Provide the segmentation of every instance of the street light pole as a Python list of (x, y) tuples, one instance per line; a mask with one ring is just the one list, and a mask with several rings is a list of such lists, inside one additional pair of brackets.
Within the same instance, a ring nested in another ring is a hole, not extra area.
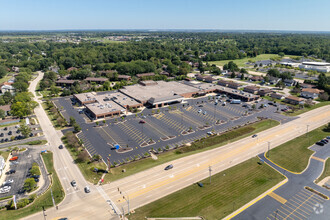
[(210, 165), (209, 168), (209, 173), (210, 185), (211, 183), (211, 175), (212, 169)]
[(308, 131), (309, 125), (307, 123), (306, 137), (307, 135), (308, 141), (309, 146), (310, 145), (309, 136), (308, 135)]
[(129, 201), (129, 197), (127, 193), (126, 192), (120, 191), (120, 194), (125, 193), (127, 197), (127, 200), (125, 196), (123, 196), (123, 199), (125, 199), (127, 203), (128, 207), (128, 213), (130, 216), (130, 210)]
[(269, 157), (270, 146), (270, 142), (268, 140), (268, 146), (267, 157)]

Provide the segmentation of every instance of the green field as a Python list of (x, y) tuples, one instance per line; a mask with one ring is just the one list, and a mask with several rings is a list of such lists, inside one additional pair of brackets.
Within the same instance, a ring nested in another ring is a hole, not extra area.
[(330, 133), (323, 131), (324, 126), (318, 128), (300, 136), (279, 146), (275, 148), (270, 150), (269, 155), (269, 159), (281, 166), (293, 172), (301, 172), (307, 167), (309, 159), (313, 152), (307, 148), (314, 144), (316, 142), (325, 137), (330, 135)]
[(215, 64), (221, 66), (222, 66), (230, 61), (234, 61), (239, 67), (245, 67), (247, 62), (251, 61), (254, 62), (263, 60), (267, 60), (271, 58), (278, 58), (280, 57), (276, 54), (262, 54), (252, 58), (247, 58), (232, 60), (213, 61), (209, 61), (210, 64)]
[[(215, 137), (217, 142), (214, 142), (214, 139), (206, 139), (199, 144), (208, 144), (209, 140), (214, 145), (203, 148), (198, 148), (194, 150), (190, 150), (188, 151), (184, 150), (182, 154), (177, 152), (181, 152), (181, 149), (165, 152), (158, 155), (158, 160), (153, 160), (152, 158), (148, 158), (126, 164), (115, 168), (111, 168), (109, 173), (105, 177), (105, 182), (108, 182), (123, 178), (153, 167), (183, 157), (198, 153), (215, 148), (219, 147), (238, 140), (243, 138), (270, 128), (278, 125), (279, 122), (271, 120), (264, 120), (232, 131), (227, 133), (226, 136), (231, 138), (227, 139), (222, 135)], [(245, 131), (247, 127), (249, 128), (247, 133), (241, 133), (241, 131)], [(126, 173), (121, 171), (126, 168)]]
[(184, 217), (203, 216), (206, 220), (220, 219), (226, 216), (252, 200), (275, 185), (284, 180), (284, 177), (265, 164), (259, 166), (257, 157), (249, 160), (212, 176), (212, 181), (211, 185), (208, 178), (201, 181), (204, 185), (204, 187), (200, 187), (196, 184), (192, 185), (149, 204), (138, 209), (128, 218), (132, 220), (138, 220), (145, 219), (145, 217)]
[[(21, 209), (15, 210), (1, 210), (0, 213), (0, 220), (6, 220), (10, 219), (11, 220), (20, 219), (26, 216), (42, 211), (42, 207), (43, 205), (46, 209), (53, 206), (53, 204), (50, 190), (47, 190), (44, 194), (37, 198), (36, 199), (31, 205)], [(53, 156), (52, 152), (49, 152), (45, 154), (42, 154), (48, 173), (51, 173), (52, 178), (53, 182), (52, 188), (53, 194), (55, 201), (56, 204), (59, 204), (64, 198), (65, 193), (64, 192), (58, 177), (53, 166)]]
[(4, 83), (5, 82), (6, 82), (12, 78), (12, 77), (13, 76), (7, 75), (1, 78), (0, 79), (0, 84)]
[(329, 157), (326, 161), (323, 172), (319, 178), (315, 181), (317, 183), (324, 179), (325, 178), (329, 176), (330, 176), (330, 160)]

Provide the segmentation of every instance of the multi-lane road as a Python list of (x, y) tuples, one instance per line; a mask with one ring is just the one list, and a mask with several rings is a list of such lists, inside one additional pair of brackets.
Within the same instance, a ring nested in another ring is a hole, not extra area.
[[(330, 106), (326, 106), (303, 114), (298, 118), (289, 122), (259, 133), (257, 138), (248, 137), (219, 148), (175, 160), (171, 162), (174, 166), (173, 170), (164, 171), (165, 164), (147, 170), (139, 173), (113, 182), (104, 186), (92, 188), (92, 193), (87, 195), (82, 192), (82, 188), (86, 183), (77, 167), (73, 163), (69, 153), (65, 150), (60, 150), (56, 148), (60, 143), (60, 133), (53, 128), (44, 110), (40, 106), (36, 110), (36, 114), (47, 139), (53, 148), (55, 167), (57, 171), (67, 195), (65, 199), (59, 206), (58, 210), (52, 208), (46, 211), (48, 219), (53, 219), (57, 217), (67, 217), (70, 219), (103, 219), (118, 218), (111, 208), (105, 200), (111, 199), (116, 205), (118, 209), (127, 211), (127, 204), (118, 191), (118, 188), (130, 199), (130, 210), (137, 208), (192, 184), (208, 176), (208, 167), (211, 166), (214, 174), (219, 172), (266, 151), (269, 143), (271, 148), (275, 147), (305, 133), (308, 125), (310, 130), (318, 127), (330, 121)], [(75, 191), (70, 185), (71, 179), (75, 179), (78, 184), (78, 191)], [(42, 218), (42, 212), (25, 219)], [(34, 89), (38, 80), (31, 82), (30, 91), (34, 92)], [(42, 79), (42, 73), (37, 78)]]

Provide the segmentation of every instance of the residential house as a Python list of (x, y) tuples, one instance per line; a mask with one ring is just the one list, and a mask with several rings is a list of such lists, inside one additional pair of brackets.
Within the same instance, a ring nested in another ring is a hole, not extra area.
[(2, 105), (4, 106), (0, 106), (0, 109), (4, 111), (5, 112), (5, 116), (8, 116), (10, 112), (11, 108), (10, 105)]
[(135, 75), (139, 78), (153, 76), (155, 76), (155, 73), (151, 72), (149, 73), (144, 73)]
[(6, 92), (10, 92), (12, 94), (16, 93), (15, 92), (15, 88), (11, 85), (7, 85), (5, 83), (2, 87), (1, 85), (1, 93), (4, 94)]
[(309, 98), (314, 99), (318, 97), (322, 92), (325, 92), (322, 90), (310, 88), (303, 88), (301, 91), (300, 95), (305, 98)]
[(270, 97), (276, 99), (283, 100), (285, 97), (283, 94), (273, 93), (272, 94), (271, 92)]
[(59, 86), (63, 87), (61, 86), (67, 87), (72, 85), (77, 81), (75, 80), (60, 79), (55, 82), (56, 84), (56, 86)]
[(117, 77), (120, 82), (122, 80), (129, 81), (131, 80), (131, 76), (127, 75), (118, 75), (118, 77)]
[(285, 101), (291, 104), (296, 105), (300, 104), (304, 104), (304, 99), (302, 98), (297, 97), (293, 96), (287, 96), (289, 97), (285, 97)]
[(252, 81), (263, 81), (263, 77), (261, 76), (254, 76), (249, 79)]
[(160, 74), (160, 75), (164, 75), (168, 77), (170, 74), (168, 72), (164, 71), (163, 70)]
[(301, 82), (300, 86), (302, 89), (309, 88), (315, 88), (315, 86), (310, 84), (302, 83)]
[(257, 94), (260, 88), (255, 86), (246, 86), (245, 88), (244, 86), (244, 91), (249, 93), (256, 94)]
[(273, 85), (276, 85), (280, 80), (281, 82), (281, 78), (277, 78), (277, 77), (270, 76), (269, 79), (269, 83)]
[(217, 80), (215, 79), (211, 76), (205, 76), (204, 79), (205, 82), (210, 83), (212, 83)]
[(291, 86), (295, 86), (298, 82), (292, 79), (286, 79), (282, 82), (284, 82), (286, 86), (290, 87)]
[(98, 84), (102, 84), (107, 81), (109, 80), (106, 78), (98, 77), (100, 78), (88, 77), (84, 80), (90, 83), (93, 82), (94, 82)]
[(273, 91), (267, 88), (263, 89), (261, 89), (258, 91), (258, 95), (263, 96), (269, 96), (272, 92), (273, 94)]
[(19, 67), (12, 66), (12, 71), (18, 73), (19, 73), (20, 69)]
[(200, 81), (203, 81), (204, 79), (204, 77), (200, 74), (196, 74), (196, 79)]

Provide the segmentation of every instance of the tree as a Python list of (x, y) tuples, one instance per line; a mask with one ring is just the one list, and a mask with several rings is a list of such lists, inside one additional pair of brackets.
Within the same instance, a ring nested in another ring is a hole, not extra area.
[(240, 69), (240, 73), (242, 73), (245, 74), (243, 73), (248, 74), (248, 71), (246, 69), (242, 68)]
[(233, 78), (237, 77), (236, 76), (235, 72), (232, 72), (230, 77)]
[(276, 84), (276, 88), (277, 87), (282, 89), (285, 88), (285, 84), (282, 80), (280, 81)]
[(317, 84), (320, 89), (325, 89), (328, 84), (329, 84), (328, 79), (325, 74), (326, 73), (320, 73), (318, 77), (318, 84)]
[(89, 159), (89, 155), (87, 151), (85, 150), (81, 151), (80, 151), (77, 157), (76, 162), (78, 163), (87, 162)]
[(7, 73), (7, 68), (4, 66), (0, 65), (0, 78), (4, 77)]
[(92, 158), (94, 161), (99, 161), (103, 158), (98, 154), (94, 154)]
[(60, 91), (60, 89), (59, 88), (55, 86), (51, 86), (50, 91), (50, 95), (53, 96), (57, 96)]
[(3, 118), (1, 119), (5, 118), (6, 115), (4, 110), (0, 109), (0, 118)]
[(28, 192), (31, 192), (36, 186), (36, 182), (34, 178), (27, 178), (24, 183), (23, 188), (25, 190)]
[(70, 126), (73, 126), (76, 122), (75, 118), (71, 116), (70, 117)]
[(11, 105), (11, 114), (13, 115), (21, 118), (27, 116), (31, 114), (33, 110), (38, 104), (34, 101), (31, 101), (27, 103), (23, 102), (16, 102)]
[(22, 125), (21, 123), (19, 130), (20, 130), (22, 134), (25, 138), (28, 137), (31, 132), (31, 128), (24, 123)]
[(329, 99), (329, 96), (327, 92), (325, 92), (319, 96), (320, 99), (326, 101)]
[(278, 54), (281, 58), (285, 56), (285, 53), (283, 52), (279, 52)]
[(75, 134), (76, 133), (82, 130), (81, 129), (81, 128), (79, 124), (76, 123), (73, 125), (74, 129)]

